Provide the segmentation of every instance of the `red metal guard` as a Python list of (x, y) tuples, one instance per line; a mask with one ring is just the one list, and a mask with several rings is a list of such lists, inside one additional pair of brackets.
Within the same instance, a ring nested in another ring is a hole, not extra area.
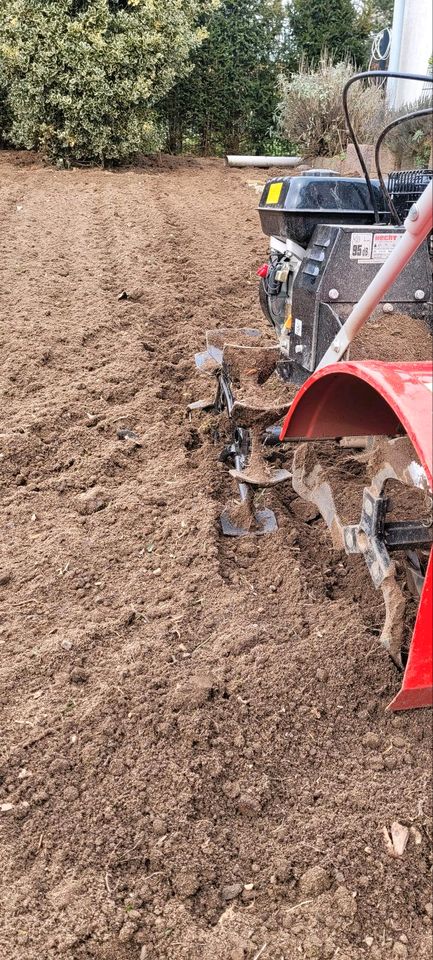
[[(389, 363), (366, 361), (362, 362), (342, 362), (325, 367), (312, 375), (297, 394), (285, 419), (279, 439), (320, 439), (350, 436), (381, 435), (390, 436), (407, 433), (425, 470), (429, 485), (433, 489), (433, 363)], [(400, 710), (429, 706), (433, 704), (433, 663), (432, 640), (433, 608), (433, 561), (431, 553), (401, 691), (391, 703), (389, 709)]]

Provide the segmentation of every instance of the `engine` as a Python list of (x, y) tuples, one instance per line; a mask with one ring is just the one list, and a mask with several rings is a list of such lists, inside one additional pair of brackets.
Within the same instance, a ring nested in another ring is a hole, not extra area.
[[(402, 235), (404, 227), (390, 226), (390, 215), (378, 181), (370, 181), (376, 207), (375, 213), (366, 179), (342, 177), (330, 170), (310, 170), (298, 176), (274, 178), (265, 184), (259, 207), (262, 230), (270, 239), (270, 261), (260, 269), (260, 301), (264, 314), (275, 328), (283, 354), (304, 371), (294, 379), (300, 380), (313, 371), (327, 345)], [(431, 272), (427, 244), (423, 245), (387, 294), (385, 312), (396, 310), (416, 316), (427, 316), (431, 297)], [(394, 174), (392, 184), (396, 196), (399, 188), (399, 174)]]

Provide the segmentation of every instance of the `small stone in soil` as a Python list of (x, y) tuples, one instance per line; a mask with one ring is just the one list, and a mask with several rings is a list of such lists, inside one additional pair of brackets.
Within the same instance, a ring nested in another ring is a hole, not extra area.
[(223, 899), (227, 902), (234, 900), (242, 894), (244, 887), (242, 883), (235, 883), (237, 884), (228, 885), (222, 888), (221, 894)]
[(133, 431), (129, 429), (117, 429), (117, 438), (121, 440), (134, 440), (138, 441), (141, 437)]

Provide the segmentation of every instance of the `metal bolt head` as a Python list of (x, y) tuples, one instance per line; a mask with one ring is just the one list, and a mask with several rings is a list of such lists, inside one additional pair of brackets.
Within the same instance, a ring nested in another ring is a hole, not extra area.
[(423, 300), (425, 297), (425, 291), (421, 289), (417, 289), (415, 292), (415, 299), (419, 301)]
[(334, 301), (338, 299), (339, 295), (339, 291), (335, 288), (331, 288), (329, 291), (329, 298)]
[(382, 307), (383, 313), (388, 314), (390, 314), (394, 312), (394, 307), (392, 303), (387, 302), (385, 303), (384, 303)]

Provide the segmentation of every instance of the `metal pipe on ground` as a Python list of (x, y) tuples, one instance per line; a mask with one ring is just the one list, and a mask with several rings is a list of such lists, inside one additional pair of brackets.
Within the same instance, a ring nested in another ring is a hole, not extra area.
[(263, 168), (274, 167), (284, 167), (293, 168), (299, 166), (303, 161), (303, 157), (271, 156), (227, 155), (225, 160), (229, 166), (242, 167), (259, 167)]

